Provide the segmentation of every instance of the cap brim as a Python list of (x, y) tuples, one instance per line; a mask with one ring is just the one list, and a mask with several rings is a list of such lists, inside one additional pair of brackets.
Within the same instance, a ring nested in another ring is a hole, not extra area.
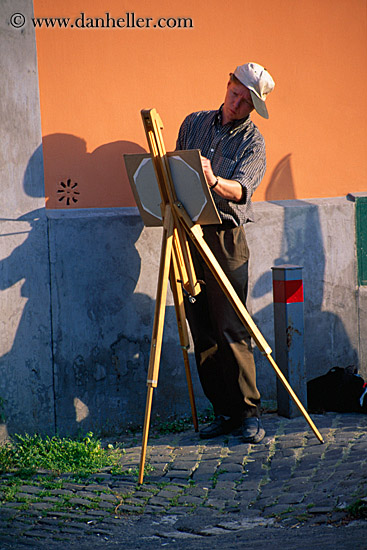
[(259, 115), (266, 119), (270, 118), (264, 101), (262, 101), (251, 89), (250, 91), (251, 95), (253, 104), (256, 111)]

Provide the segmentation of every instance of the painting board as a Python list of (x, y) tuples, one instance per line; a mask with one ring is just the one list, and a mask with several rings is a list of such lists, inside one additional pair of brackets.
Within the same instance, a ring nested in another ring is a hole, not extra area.
[[(182, 150), (169, 153), (167, 155), (174, 187), (177, 198), (183, 205), (191, 220), (202, 225), (222, 223), (216, 208), (202, 168), (199, 150)], [(163, 221), (160, 206), (161, 198), (153, 164), (150, 154), (123, 155), (132, 191), (140, 213), (146, 226), (161, 226)]]

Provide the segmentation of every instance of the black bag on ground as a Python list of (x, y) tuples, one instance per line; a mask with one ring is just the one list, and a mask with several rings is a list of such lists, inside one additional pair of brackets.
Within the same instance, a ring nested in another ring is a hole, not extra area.
[(333, 367), (324, 375), (309, 381), (307, 384), (307, 390), (308, 410), (311, 412), (321, 412), (328, 411), (345, 413), (350, 412), (367, 413), (367, 385), (362, 378), (356, 373), (356, 369), (352, 366), (344, 368), (338, 367)]

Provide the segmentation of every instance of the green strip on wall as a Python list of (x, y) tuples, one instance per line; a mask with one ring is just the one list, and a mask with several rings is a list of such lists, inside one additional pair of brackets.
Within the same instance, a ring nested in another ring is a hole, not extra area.
[(358, 273), (358, 281), (359, 285), (367, 285), (367, 197), (356, 197), (356, 243), (357, 251)]

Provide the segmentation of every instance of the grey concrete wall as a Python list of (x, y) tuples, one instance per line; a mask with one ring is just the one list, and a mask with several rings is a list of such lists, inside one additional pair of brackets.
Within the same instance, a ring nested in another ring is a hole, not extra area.
[[(63, 429), (116, 429), (143, 421), (146, 390), (146, 379), (161, 242), (161, 229), (143, 227), (136, 209), (49, 211), (53, 330), (57, 425)], [(303, 265), (305, 296), (305, 353), (308, 380), (323, 373), (334, 365), (358, 364), (359, 347), (354, 218), (354, 204), (343, 198), (303, 201), (284, 201), (276, 203), (254, 203), (257, 222), (246, 227), (251, 251), (251, 280), (249, 306), (260, 329), (274, 350), (274, 339), (271, 266), (287, 263)], [(172, 299), (169, 295), (159, 382), (154, 395), (153, 413), (162, 415), (189, 413), (189, 405)], [(264, 399), (276, 399), (276, 378), (267, 361), (255, 350), (258, 373), (258, 383)], [(199, 410), (208, 406), (199, 386), (193, 359), (190, 355)]]
[[(359, 367), (362, 375), (367, 376), (366, 367), (360, 360), (361, 351), (359, 337), (357, 272), (355, 245), (355, 216), (354, 203), (344, 198), (299, 200), (259, 203), (255, 205), (257, 221), (246, 229), (251, 249), (251, 308), (255, 320), (274, 350), (274, 342), (271, 267), (289, 263), (303, 266), (305, 331), (305, 360), (308, 379), (319, 376), (335, 365), (346, 366), (352, 363)], [(275, 389), (275, 377), (263, 356), (256, 352), (259, 386), (265, 396), (273, 396)]]
[(0, 219), (0, 403), (7, 419), (6, 430), (51, 431), (55, 430), (50, 311), (50, 300), (47, 225), (44, 204), (43, 160), (42, 156), (36, 49), (34, 31), (29, 25), (19, 30), (10, 25), (10, 16), (15, 12), (22, 12), (28, 19), (33, 14), (32, 0), (2, 0), (0, 4), (0, 77), (1, 81), (0, 104), (0, 184), (1, 188)]
[[(145, 406), (147, 374), (160, 252), (161, 233), (159, 228), (145, 229), (136, 209), (117, 210), (49, 212), (53, 335), (55, 368), (56, 411), (57, 425), (61, 431), (77, 431), (81, 428), (106, 431), (143, 423)], [(188, 396), (172, 298), (168, 298), (159, 385), (155, 391), (153, 415), (182, 414), (189, 411)], [(194, 375), (199, 402), (200, 398), (199, 383)]]

